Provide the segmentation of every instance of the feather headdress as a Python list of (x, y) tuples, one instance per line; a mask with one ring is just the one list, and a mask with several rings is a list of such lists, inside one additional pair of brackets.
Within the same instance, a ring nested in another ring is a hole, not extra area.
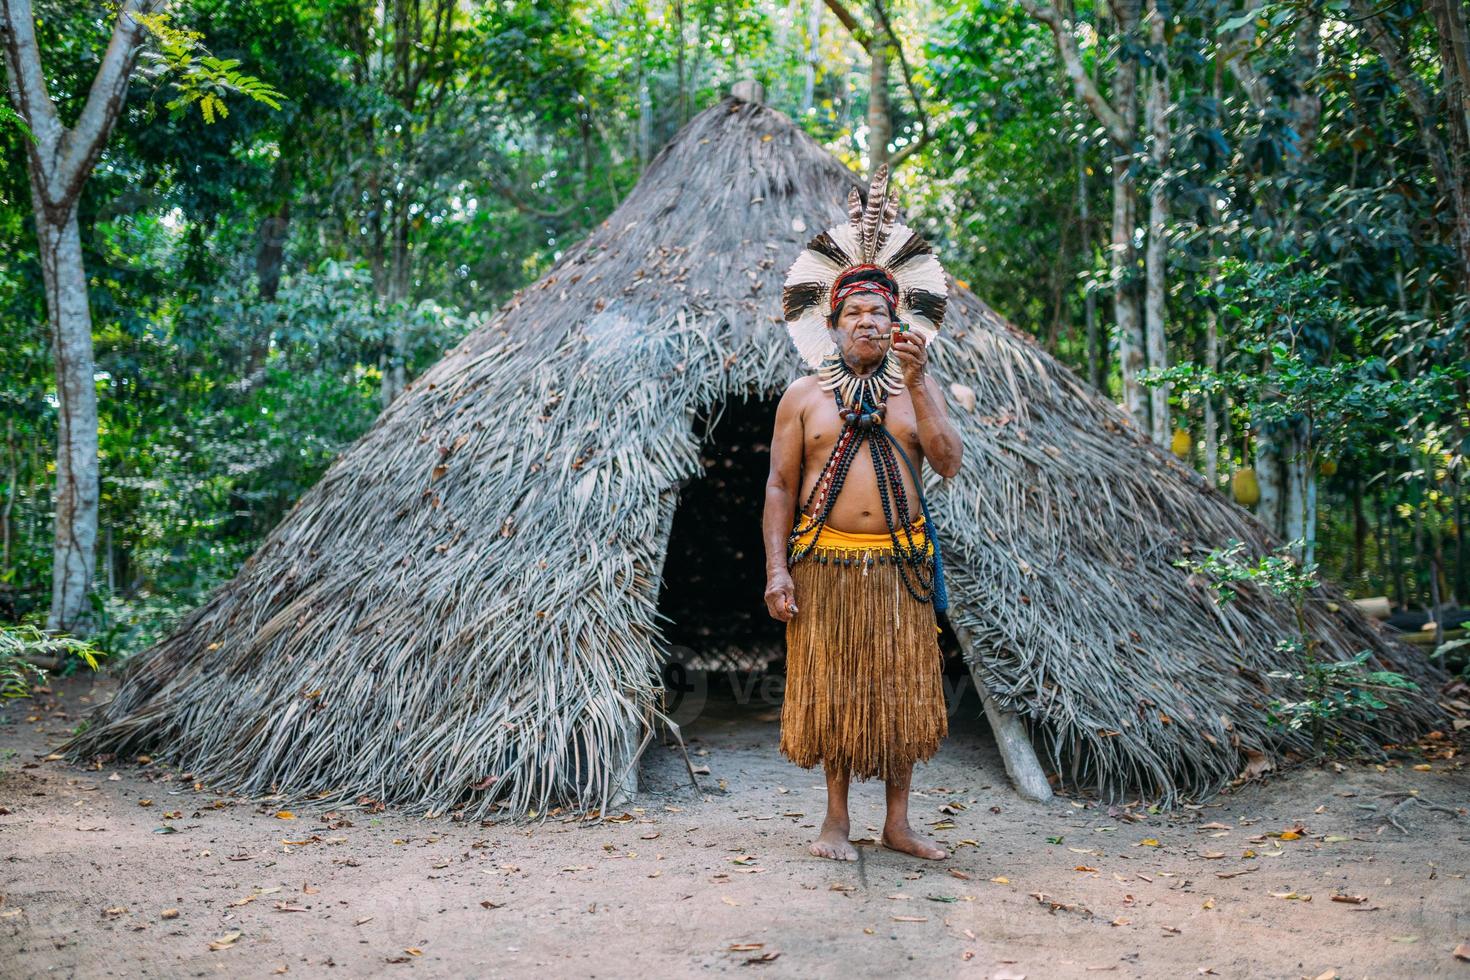
[(817, 369), (834, 348), (828, 330), (835, 286), (845, 273), (862, 266), (877, 266), (897, 283), (897, 317), (929, 341), (937, 334), (944, 316), (947, 292), (945, 273), (928, 243), (911, 229), (897, 222), (897, 199), (889, 192), (887, 164), (874, 172), (865, 202), (856, 187), (849, 193), (849, 222), (832, 227), (811, 239), (790, 268), (783, 289), (784, 318), (799, 353), (808, 365)]

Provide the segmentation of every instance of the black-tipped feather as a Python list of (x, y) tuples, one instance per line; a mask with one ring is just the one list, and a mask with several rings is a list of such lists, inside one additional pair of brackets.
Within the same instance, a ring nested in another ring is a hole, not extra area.
[(807, 248), (827, 258), (840, 265), (847, 265), (853, 261), (827, 232), (822, 232), (808, 243)]
[(798, 283), (784, 288), (782, 295), (784, 317), (787, 322), (797, 320), (806, 310), (820, 303), (825, 288), (819, 283)]
[(942, 322), (947, 304), (947, 297), (920, 289), (912, 289), (907, 292), (906, 304), (915, 312), (926, 317), (937, 326)]
[(922, 237), (915, 233), (902, 245), (888, 261), (889, 268), (898, 269), (907, 262), (918, 256), (931, 253), (933, 249)]

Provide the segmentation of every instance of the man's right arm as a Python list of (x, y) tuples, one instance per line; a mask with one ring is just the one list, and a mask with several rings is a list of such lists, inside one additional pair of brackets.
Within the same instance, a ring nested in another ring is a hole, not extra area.
[(796, 503), (800, 488), (804, 432), (801, 413), (804, 378), (789, 387), (778, 403), (770, 454), (771, 461), (763, 511), (763, 537), (765, 545), (767, 577), (765, 598), (770, 616), (784, 622), (790, 620), (797, 611), (794, 590), (787, 563), (787, 544), (795, 518)]

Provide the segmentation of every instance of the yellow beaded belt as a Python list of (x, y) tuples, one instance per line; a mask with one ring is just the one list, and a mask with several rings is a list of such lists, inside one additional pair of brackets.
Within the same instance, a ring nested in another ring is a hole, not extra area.
[[(822, 528), (816, 551), (821, 552), (891, 554), (895, 551), (892, 537), (889, 532), (870, 533), (841, 531), (828, 525)], [(927, 554), (933, 554), (933, 545), (925, 533), (924, 517), (921, 513), (908, 527), (916, 545), (925, 547)], [(812, 528), (791, 543), (793, 548), (807, 547), (816, 535), (817, 527)], [(803, 514), (801, 523), (809, 524), (815, 519), (809, 515)], [(899, 541), (907, 544), (907, 537), (900, 530)]]

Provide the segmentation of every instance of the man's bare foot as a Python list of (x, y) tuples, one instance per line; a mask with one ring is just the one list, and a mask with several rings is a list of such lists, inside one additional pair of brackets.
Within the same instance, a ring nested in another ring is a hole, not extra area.
[(925, 859), (938, 860), (948, 856), (946, 851), (938, 846), (931, 840), (916, 834), (906, 823), (901, 825), (885, 825), (881, 840), (884, 847)]
[(809, 845), (810, 852), (815, 856), (842, 861), (857, 861), (858, 855), (848, 837), (850, 827), (845, 823), (840, 823), (829, 818), (824, 821), (818, 838)]

